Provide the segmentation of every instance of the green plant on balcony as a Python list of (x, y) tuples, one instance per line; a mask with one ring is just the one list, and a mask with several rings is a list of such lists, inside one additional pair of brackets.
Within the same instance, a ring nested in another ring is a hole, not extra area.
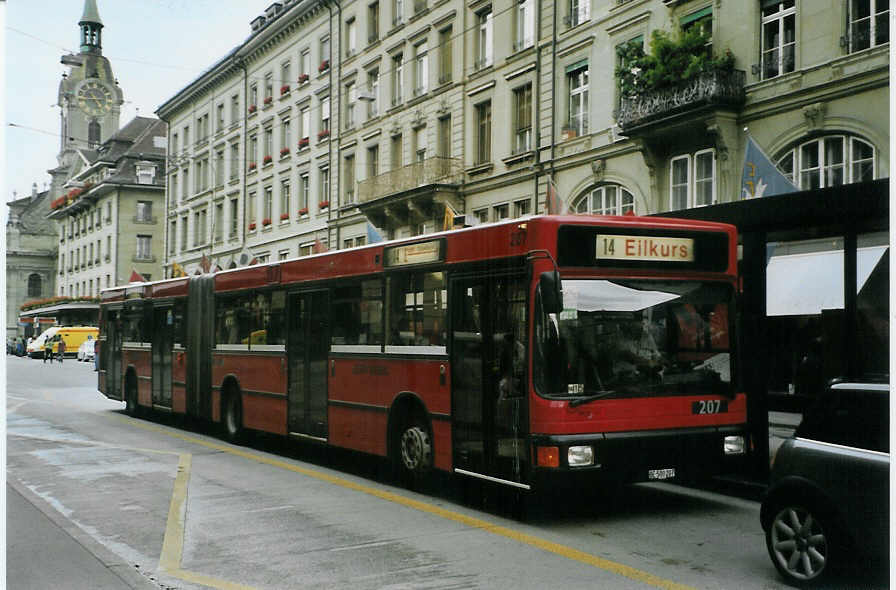
[(616, 68), (615, 73), (621, 93), (624, 98), (635, 98), (666, 89), (677, 87), (708, 72), (720, 72), (729, 73), (734, 70), (735, 58), (729, 49), (720, 56), (713, 56), (709, 47), (709, 35), (697, 26), (679, 33), (678, 38), (674, 39), (664, 31), (654, 31), (650, 43), (650, 53), (645, 53), (640, 43), (629, 43), (619, 47), (617, 51), (618, 61), (621, 65)]

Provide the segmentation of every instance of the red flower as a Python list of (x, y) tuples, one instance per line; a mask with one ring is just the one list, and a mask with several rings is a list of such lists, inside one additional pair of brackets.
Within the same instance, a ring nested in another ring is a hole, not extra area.
[(280, 216), (280, 220), (283, 221), (288, 220), (289, 218), (289, 214), (287, 213), (282, 213)]
[(318, 138), (319, 140), (327, 137), (330, 135), (330, 131), (327, 129), (318, 132)]
[(257, 106), (255, 105), (250, 105), (248, 108), (248, 112), (251, 114), (257, 111)]
[(300, 139), (298, 145), (299, 149), (301, 149), (308, 146), (309, 144), (309, 137), (305, 137)]
[(323, 72), (327, 69), (328, 69), (330, 64), (329, 60), (323, 60), (319, 66), (319, 72)]
[(329, 201), (322, 201), (320, 202), (319, 203), (319, 208), (322, 209), (327, 208), (329, 205)]
[(298, 212), (300, 216), (307, 215), (309, 210), (307, 209), (309, 208), (305, 207), (300, 209), (299, 210)]
[(290, 148), (286, 147), (284, 147), (280, 149), (280, 155), (283, 156), (284, 156), (290, 153)]
[(263, 159), (263, 164), (268, 164), (272, 162), (272, 156), (269, 155), (265, 155)]
[(250, 162), (248, 168), (251, 171), (256, 169), (257, 165), (255, 162)]
[(251, 232), (252, 231), (256, 229), (256, 224), (255, 222), (251, 222), (250, 224), (249, 222), (248, 228)]
[(301, 84), (305, 83), (309, 79), (309, 75), (305, 73), (301, 74), (298, 78), (298, 83)]
[(290, 91), (290, 87), (288, 84), (286, 85), (281, 86), (280, 90), (280, 94), (283, 95), (289, 92)]
[(264, 226), (268, 226), (271, 225), (272, 221), (270, 218), (264, 218), (262, 221), (262, 222)]
[(273, 98), (271, 96), (267, 96), (269, 97), (264, 98), (264, 104), (267, 105), (271, 104)]

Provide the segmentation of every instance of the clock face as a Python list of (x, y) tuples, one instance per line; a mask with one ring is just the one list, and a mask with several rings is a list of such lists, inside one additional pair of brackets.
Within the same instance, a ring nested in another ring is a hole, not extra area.
[(90, 80), (83, 84), (77, 92), (77, 98), (79, 107), (86, 113), (92, 116), (96, 116), (107, 113), (112, 107), (113, 101), (113, 94), (106, 86), (94, 80)]

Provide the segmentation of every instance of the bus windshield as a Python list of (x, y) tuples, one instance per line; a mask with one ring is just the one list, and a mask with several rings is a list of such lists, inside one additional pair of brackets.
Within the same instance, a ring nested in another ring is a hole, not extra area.
[(733, 310), (733, 288), (728, 284), (695, 281), (615, 280), (564, 280), (563, 284), (563, 311), (558, 314), (544, 312), (537, 296), (536, 307), (534, 377), (537, 391), (547, 398), (572, 399), (645, 396), (668, 394), (732, 394), (731, 353)]

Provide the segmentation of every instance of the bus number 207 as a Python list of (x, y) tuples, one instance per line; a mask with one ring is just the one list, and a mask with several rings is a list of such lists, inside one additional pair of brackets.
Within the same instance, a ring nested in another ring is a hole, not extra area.
[(727, 401), (721, 400), (699, 400), (692, 403), (692, 414), (711, 414), (726, 413), (728, 409), (727, 406)]

